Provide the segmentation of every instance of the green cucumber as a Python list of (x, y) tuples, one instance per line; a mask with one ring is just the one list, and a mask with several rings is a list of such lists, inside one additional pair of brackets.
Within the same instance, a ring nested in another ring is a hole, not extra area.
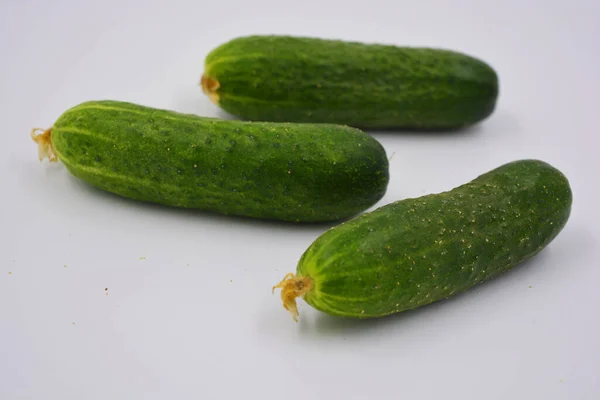
[(454, 129), (474, 124), (486, 118), (494, 112), (499, 91), (498, 77), (493, 68), (484, 62), (466, 54), (444, 49), (407, 47), (288, 36), (249, 36), (234, 39), (215, 48), (207, 55), (201, 85), (208, 97), (226, 111), (241, 118), (254, 121), (330, 123), (348, 125), (360, 128)]
[(297, 266), (296, 275), (288, 274), (276, 288), (282, 288), (281, 295), (284, 305), (297, 321), (298, 314), (295, 299), (300, 296), (315, 309), (332, 315), (360, 318), (375, 318), (412, 309), (455, 295), (511, 269), (544, 249), (558, 234), (566, 224), (571, 212), (572, 194), (568, 180), (561, 172), (544, 162), (536, 160), (519, 160), (501, 166), (480, 176), (468, 183), (446, 192), (395, 202), (359, 216), (329, 230), (316, 239), (302, 256)]
[(225, 120), (178, 113), (119, 101), (89, 101), (76, 106), (63, 113), (49, 130), (38, 136), (35, 129), (31, 135), (39, 145), (41, 159), (48, 156), (52, 162), (59, 159), (73, 175), (98, 188), (127, 198), (178, 207), (199, 209), (240, 216), (298, 222), (318, 222), (345, 219), (361, 212), (377, 202), (385, 193), (389, 179), (388, 160), (380, 143), (362, 131), (349, 127), (326, 124), (264, 123)]

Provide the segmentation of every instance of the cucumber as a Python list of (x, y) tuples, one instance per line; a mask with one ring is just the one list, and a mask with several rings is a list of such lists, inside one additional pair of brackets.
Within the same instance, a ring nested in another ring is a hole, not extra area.
[(234, 39), (215, 48), (206, 57), (201, 86), (210, 99), (226, 111), (242, 119), (258, 121), (331, 123), (348, 125), (360, 128), (393, 128), (427, 130), (456, 129), (479, 122), (493, 113), (499, 92), (498, 77), (493, 68), (481, 60), (459, 52), (443, 49), (408, 47), (289, 36), (249, 36)]
[(544, 249), (558, 234), (566, 224), (571, 212), (572, 194), (567, 177), (550, 165), (540, 160), (519, 160), (501, 166), (480, 176), (468, 183), (446, 192), (395, 202), (345, 222), (323, 233), (303, 254), (297, 266), (296, 274), (288, 274), (279, 285), (284, 306), (297, 321), (298, 312), (295, 299), (300, 296), (315, 309), (332, 315), (359, 318), (375, 318), (412, 309), (453, 296), (511, 269)]
[(127, 198), (177, 207), (200, 209), (223, 214), (296, 222), (319, 222), (345, 219), (359, 213), (377, 202), (385, 193), (389, 179), (388, 160), (380, 143), (362, 131), (350, 127), (327, 124), (263, 123), (225, 120), (178, 113), (130, 103), (106, 100), (85, 102), (64, 112), (51, 128), (38, 135), (36, 129), (31, 134), (40, 147), (40, 160), (47, 156), (52, 162), (59, 158), (71, 174), (98, 188)]

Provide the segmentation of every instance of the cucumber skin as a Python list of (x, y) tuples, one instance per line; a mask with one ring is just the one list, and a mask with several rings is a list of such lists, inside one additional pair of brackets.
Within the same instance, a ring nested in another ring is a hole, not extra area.
[(385, 193), (389, 179), (388, 162), (384, 149), (376, 140), (359, 130), (348, 127), (329, 125), (259, 123), (206, 118), (116, 101), (93, 101), (83, 103), (63, 113), (52, 127), (52, 141), (60, 160), (73, 175), (100, 189), (132, 199), (179, 207), (200, 209), (248, 217), (298, 222), (319, 222), (349, 218), (376, 203)]
[(219, 106), (229, 113), (248, 120), (266, 121), (315, 122), (342, 124), (367, 129), (403, 128), (428, 130), (455, 129), (474, 124), (488, 117), (494, 111), (499, 91), (497, 74), (490, 66), (482, 61), (462, 53), (439, 49), (406, 47), (287, 36), (251, 36), (234, 39), (214, 49), (206, 57), (204, 75), (217, 81), (220, 86), (217, 90)]
[(546, 163), (536, 160), (519, 160), (502, 166), (450, 191), (392, 203), (348, 221), (324, 233), (302, 255), (297, 268), (297, 275), (311, 278), (315, 288), (304, 295), (304, 300), (316, 309), (332, 315), (361, 318), (378, 317), (416, 308), (452, 296), (507, 271), (536, 254), (552, 241), (565, 225), (570, 215), (572, 194), (568, 181), (562, 173)]

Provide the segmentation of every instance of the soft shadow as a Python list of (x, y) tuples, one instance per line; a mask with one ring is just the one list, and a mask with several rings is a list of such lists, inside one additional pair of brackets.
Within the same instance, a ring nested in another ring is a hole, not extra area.
[(489, 117), (472, 125), (450, 129), (400, 129), (396, 128), (368, 129), (363, 129), (368, 133), (388, 135), (391, 134), (402, 136), (426, 138), (436, 138), (434, 139), (449, 137), (466, 137), (483, 134), (489, 131), (500, 131), (505, 132), (516, 131), (518, 127), (518, 120), (512, 115), (502, 111), (497, 111)]
[(215, 118), (214, 113), (216, 107), (203, 94), (199, 87), (198, 90), (193, 92), (189, 90), (183, 91), (176, 96), (174, 96), (172, 102), (173, 104), (172, 109), (177, 112), (196, 115), (202, 117), (207, 117)]
[(427, 315), (442, 313), (449, 308), (466, 301), (468, 297), (486, 296), (486, 292), (494, 290), (494, 286), (507, 279), (513, 279), (520, 280), (525, 271), (535, 268), (542, 268), (545, 261), (549, 259), (552, 248), (546, 248), (536, 256), (526, 261), (509, 271), (493, 279), (487, 281), (464, 292), (443, 300), (412, 310), (405, 311), (400, 313), (378, 318), (362, 319), (357, 319), (331, 316), (324, 313), (319, 313), (313, 322), (307, 323), (302, 331), (308, 335), (335, 336), (363, 336), (391, 325), (407, 325), (417, 323), (425, 319)]
[[(102, 199), (102, 201), (109, 203), (115, 207), (133, 207), (139, 210), (157, 215), (161, 213), (169, 215), (174, 217), (193, 218), (211, 223), (217, 222), (222, 224), (229, 223), (227, 224), (235, 223), (243, 225), (247, 225), (310, 231), (317, 229), (324, 230), (337, 225), (352, 218), (349, 218), (335, 221), (319, 222), (299, 222), (283, 221), (271, 219), (264, 219), (233, 215), (227, 215), (204, 210), (181, 208), (130, 199), (97, 188), (69, 174), (69, 180), (75, 190), (82, 192), (86, 196), (91, 196)], [(57, 170), (50, 173), (57, 173)]]
[(180, 91), (176, 96), (173, 96), (172, 105), (173, 111), (196, 115), (205, 118), (216, 118), (226, 120), (235, 120), (240, 119), (235, 116), (226, 112), (220, 107), (211, 102), (207, 96), (202, 91), (202, 89), (199, 85), (193, 90), (188, 89)]
[(395, 134), (399, 135), (427, 137), (448, 136), (459, 136), (474, 135), (484, 130), (481, 122), (476, 124), (460, 128), (444, 129), (404, 129), (392, 127), (388, 128), (380, 128), (372, 129), (362, 128), (365, 132), (381, 134)]
[[(496, 111), (487, 118), (476, 123), (462, 127), (443, 129), (402, 129), (397, 127), (379, 128), (366, 128), (358, 126), (356, 127), (370, 134), (389, 134), (405, 136), (425, 137), (429, 138), (458, 137), (478, 135), (487, 130), (488, 125), (497, 130), (499, 125), (504, 130), (509, 129), (514, 130), (515, 124), (515, 120), (512, 116), (500, 111)], [(176, 110), (184, 112), (188, 112), (200, 115), (227, 120), (237, 120), (247, 122), (266, 122), (264, 121), (251, 121), (227, 112), (222, 108), (209, 101), (199, 88), (201, 94), (199, 96), (196, 91), (192, 97), (187, 92), (180, 95), (176, 101)]]
[(217, 108), (216, 113), (216, 117), (221, 119), (230, 120), (237, 120), (244, 121), (244, 120), (237, 117), (236, 116), (225, 111), (221, 108)]

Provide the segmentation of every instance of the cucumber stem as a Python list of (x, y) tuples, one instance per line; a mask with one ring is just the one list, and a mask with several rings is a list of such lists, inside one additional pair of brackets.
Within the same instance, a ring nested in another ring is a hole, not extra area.
[(216, 79), (210, 78), (205, 75), (202, 75), (201, 80), (201, 84), (203, 91), (209, 98), (214, 104), (219, 104), (219, 96), (216, 91), (220, 88), (220, 83)]
[(297, 276), (292, 273), (288, 273), (279, 284), (273, 287), (272, 290), (274, 292), (276, 288), (281, 288), (281, 299), (282, 299), (284, 308), (290, 312), (294, 320), (298, 323), (298, 317), (299, 315), (297, 307), (296, 298), (305, 294), (311, 290), (313, 285), (312, 281), (309, 277)]
[[(51, 129), (33, 128), (31, 132), (31, 136), (34, 141), (38, 144), (38, 156), (40, 161), (47, 157), (50, 162), (57, 162), (58, 158), (56, 154), (52, 143), (51, 134)], [(37, 134), (40, 130), (42, 133), (38, 135)]]

